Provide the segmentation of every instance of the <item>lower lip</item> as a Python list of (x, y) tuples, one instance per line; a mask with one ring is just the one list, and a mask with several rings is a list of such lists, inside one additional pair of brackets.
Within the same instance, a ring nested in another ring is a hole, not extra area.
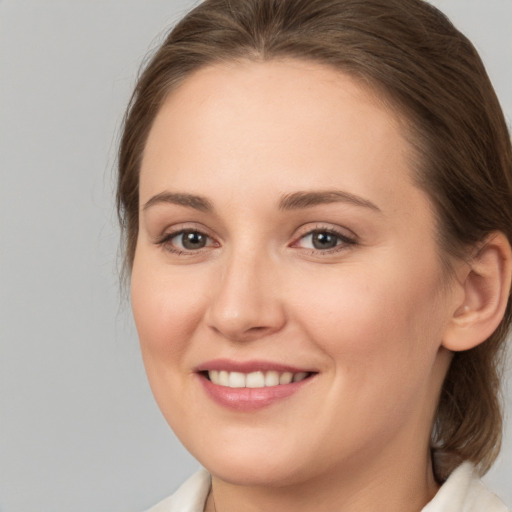
[(301, 381), (288, 384), (258, 388), (232, 388), (215, 384), (201, 374), (197, 374), (206, 392), (217, 404), (233, 410), (245, 412), (255, 411), (269, 406), (274, 403), (291, 396), (297, 392), (312, 379), (313, 375)]

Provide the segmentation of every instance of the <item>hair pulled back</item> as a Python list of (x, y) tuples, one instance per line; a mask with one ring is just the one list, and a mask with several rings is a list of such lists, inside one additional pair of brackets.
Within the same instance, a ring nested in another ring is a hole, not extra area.
[[(363, 81), (373, 87), (396, 108), (407, 125), (406, 135), (413, 149), (411, 165), (416, 182), (429, 195), (437, 215), (440, 253), (460, 257), (494, 231), (502, 231), (512, 242), (512, 151), (508, 130), (498, 101), (480, 58), (471, 43), (434, 7), (422, 0), (206, 0), (189, 13), (170, 33), (151, 59), (140, 76), (126, 113), (120, 147), (117, 204), (125, 245), (126, 269), (131, 270), (138, 232), (139, 196), (139, 170), (148, 134), (157, 113), (168, 94), (195, 71), (210, 64), (243, 59), (266, 60), (284, 58), (306, 59), (325, 64)], [(483, 474), (494, 462), (501, 445), (502, 417), (499, 398), (500, 372), (506, 335), (512, 319), (510, 296), (506, 313), (498, 329), (484, 343), (469, 351), (456, 353), (443, 386), (432, 436), (436, 476), (442, 481), (463, 460), (473, 461)]]

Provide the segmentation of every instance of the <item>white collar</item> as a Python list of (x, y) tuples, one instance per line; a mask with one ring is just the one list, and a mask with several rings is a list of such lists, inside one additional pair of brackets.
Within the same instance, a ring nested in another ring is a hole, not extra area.
[(469, 462), (465, 462), (455, 470), (451, 474), (431, 502), (426, 505), (421, 512), (508, 512), (507, 507), (501, 502), (497, 496), (488, 491), (481, 481), (473, 465)]

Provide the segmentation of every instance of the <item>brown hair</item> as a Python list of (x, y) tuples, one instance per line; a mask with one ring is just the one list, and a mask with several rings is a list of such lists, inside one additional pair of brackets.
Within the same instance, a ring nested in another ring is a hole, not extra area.
[[(187, 15), (170, 33), (140, 76), (126, 114), (120, 147), (117, 205), (125, 241), (126, 269), (131, 270), (138, 233), (138, 185), (140, 164), (149, 130), (162, 103), (170, 91), (196, 70), (209, 64), (240, 59), (299, 58), (324, 63), (369, 83), (395, 105), (408, 124), (408, 138), (414, 149), (415, 175), (419, 184), (429, 195), (437, 212), (440, 248), (447, 254), (462, 257), (465, 248), (474, 246), (493, 231), (499, 230), (512, 240), (512, 151), (507, 127), (498, 101), (480, 58), (471, 43), (436, 9), (423, 0), (206, 0)], [(499, 451), (502, 432), (502, 416), (499, 398), (500, 371), (506, 335), (512, 318), (510, 297), (505, 316), (495, 333), (484, 343), (471, 350), (455, 354), (441, 393), (432, 438), (436, 474), (441, 481), (463, 460), (473, 461), (483, 474), (493, 463)]]

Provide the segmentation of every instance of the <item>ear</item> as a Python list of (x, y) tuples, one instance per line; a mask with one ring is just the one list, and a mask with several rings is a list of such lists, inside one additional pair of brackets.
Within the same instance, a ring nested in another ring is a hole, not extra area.
[(452, 351), (464, 351), (475, 347), (486, 340), (496, 330), (502, 319), (510, 296), (512, 273), (512, 251), (506, 236), (500, 232), (496, 232), (488, 236), (483, 244), (458, 276), (458, 284), (462, 289), (462, 294), (458, 296), (458, 302), (443, 337), (443, 346)]

